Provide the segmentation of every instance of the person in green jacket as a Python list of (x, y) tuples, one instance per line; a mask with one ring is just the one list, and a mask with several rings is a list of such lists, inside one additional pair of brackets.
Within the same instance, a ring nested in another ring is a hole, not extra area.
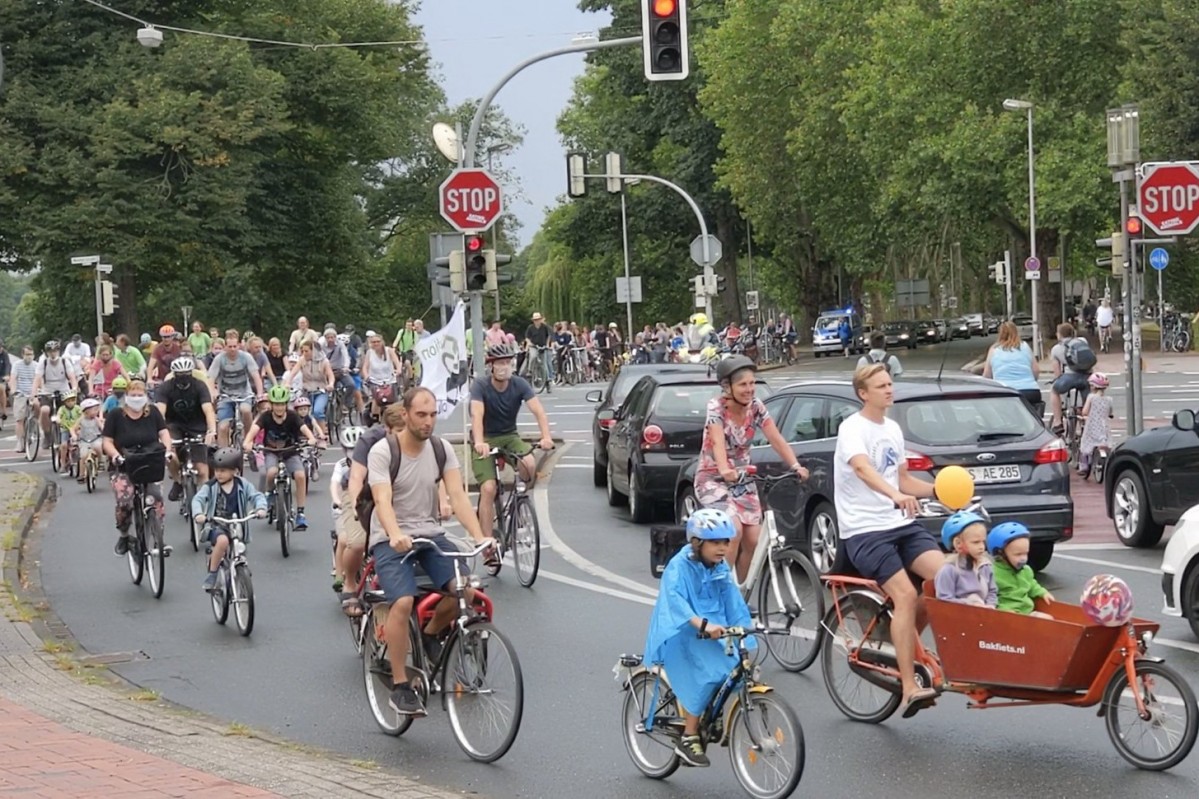
[(139, 348), (132, 345), (129, 337), (125, 334), (121, 334), (116, 337), (114, 356), (123, 366), (130, 377), (137, 376), (144, 376), (146, 365), (145, 357)]
[(993, 571), (998, 593), (997, 608), (1026, 615), (1052, 619), (1051, 615), (1034, 610), (1034, 600), (1040, 598), (1050, 605), (1055, 599), (1051, 593), (1037, 582), (1032, 568), (1027, 564), (1030, 547), (1030, 532), (1026, 526), (1017, 522), (1006, 522), (995, 526), (987, 536), (987, 547), (994, 559)]
[(197, 359), (201, 359), (205, 357), (211, 349), (212, 343), (212, 337), (204, 331), (203, 324), (199, 321), (192, 323), (192, 333), (188, 336), (188, 341), (191, 345), (193, 354)]

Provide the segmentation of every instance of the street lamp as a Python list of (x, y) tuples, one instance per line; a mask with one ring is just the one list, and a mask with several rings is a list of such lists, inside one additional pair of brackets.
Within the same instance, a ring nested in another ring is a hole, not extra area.
[[(489, 174), (492, 171), (493, 159), (494, 154), (507, 152), (513, 150), (513, 145), (507, 142), (503, 142), (488, 147), (486, 150), (488, 169)], [(499, 230), (501, 222), (498, 218), (492, 233), (492, 249), (498, 249), (499, 234)], [(495, 319), (500, 320), (500, 292), (497, 285), (495, 296)]]
[[(1035, 172), (1034, 164), (1033, 123), (1034, 104), (1028, 101), (1008, 98), (1003, 101), (1003, 109), (1010, 111), (1026, 111), (1028, 123), (1028, 158), (1029, 192), (1029, 229), (1030, 257), (1037, 258), (1036, 235)], [(1033, 347), (1037, 357), (1041, 357), (1041, 341), (1039, 329), (1038, 286), (1039, 280), (1032, 280), (1032, 305)]]

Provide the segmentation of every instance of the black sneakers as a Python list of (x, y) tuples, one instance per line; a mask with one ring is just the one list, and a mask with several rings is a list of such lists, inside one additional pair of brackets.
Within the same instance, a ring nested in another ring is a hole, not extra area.
[(125, 556), (129, 549), (127, 536), (122, 533), (119, 538), (114, 548), (114, 551), (117, 556)]
[(710, 762), (705, 753), (703, 745), (698, 735), (683, 736), (675, 747), (674, 752), (680, 757), (684, 764), (693, 767), (708, 767)]
[(389, 696), (389, 705), (397, 714), (408, 716), (423, 717), (428, 714), (420, 698), (408, 683), (404, 683), (396, 686)]
[(174, 482), (169, 492), (168, 497), (168, 501), (179, 501), (183, 495), (183, 488), (181, 484), (177, 482)]

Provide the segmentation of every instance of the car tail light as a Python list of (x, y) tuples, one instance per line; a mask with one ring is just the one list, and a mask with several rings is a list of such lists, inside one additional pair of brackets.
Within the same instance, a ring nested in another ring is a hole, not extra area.
[(600, 426), (605, 429), (610, 429), (615, 426), (616, 422), (614, 418), (607, 418), (599, 420)]
[(642, 438), (642, 450), (657, 450), (665, 448), (663, 441), (664, 438), (662, 428), (652, 424), (646, 426), (643, 431)]
[(927, 472), (932, 470), (935, 465), (931, 458), (921, 453), (910, 451), (905, 452), (906, 464), (908, 471), (918, 471)]
[(1034, 457), (1034, 463), (1038, 465), (1056, 463), (1066, 463), (1069, 459), (1069, 452), (1064, 441), (1060, 439), (1056, 439), (1037, 451)]
[(1073, 527), (1064, 527), (1062, 530), (1062, 540), (1072, 539), (1073, 535)]

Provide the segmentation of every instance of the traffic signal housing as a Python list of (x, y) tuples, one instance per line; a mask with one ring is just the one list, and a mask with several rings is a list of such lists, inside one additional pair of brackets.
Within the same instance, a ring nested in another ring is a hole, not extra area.
[(686, 0), (641, 0), (642, 6), (644, 70), (646, 79), (650, 81), (664, 81), (683, 80), (689, 76), (689, 55)]
[(101, 314), (104, 316), (111, 316), (119, 306), (116, 301), (119, 297), (117, 293), (113, 282), (106, 280), (100, 281), (101, 293)]
[(464, 237), (464, 262), (465, 291), (481, 291), (487, 289), (488, 277), (487, 258), (484, 235), (478, 234), (469, 234)]
[(1143, 222), (1139, 216), (1135, 215), (1130, 215), (1125, 222), (1125, 229), (1127, 234), (1132, 238), (1138, 238), (1142, 236), (1143, 232)]

